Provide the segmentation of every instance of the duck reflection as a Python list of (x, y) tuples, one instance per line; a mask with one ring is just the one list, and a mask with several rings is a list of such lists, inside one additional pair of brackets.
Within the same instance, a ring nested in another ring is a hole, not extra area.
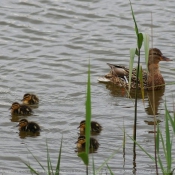
[(154, 92), (150, 91), (147, 92), (148, 102), (148, 107), (145, 108), (146, 113), (149, 115), (155, 115), (159, 114), (158, 109), (159, 106), (162, 99), (162, 97), (164, 94), (165, 88), (163, 88), (163, 89), (155, 91)]
[[(115, 97), (117, 96), (118, 97), (135, 98), (135, 89), (131, 89), (130, 93), (126, 88), (117, 86), (115, 84), (111, 83), (107, 83), (106, 85), (106, 89), (107, 89), (109, 90), (111, 95)], [(140, 91), (139, 89), (137, 95), (139, 99), (142, 99), (141, 89)], [(147, 96), (146, 92), (144, 95), (145, 97), (143, 98), (146, 98), (146, 94)]]

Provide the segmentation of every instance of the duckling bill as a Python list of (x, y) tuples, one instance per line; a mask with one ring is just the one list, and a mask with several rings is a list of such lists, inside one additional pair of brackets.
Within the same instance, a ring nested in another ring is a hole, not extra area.
[(19, 131), (22, 131), (35, 133), (40, 131), (41, 130), (39, 125), (36, 123), (31, 121), (30, 123), (27, 119), (22, 119), (18, 122), (20, 123), (16, 126), (19, 127)]
[(14, 102), (10, 108), (8, 109), (11, 109), (11, 114), (14, 115), (31, 115), (33, 113), (32, 109), (28, 106), (27, 105), (19, 104), (18, 102)]
[(34, 105), (39, 103), (39, 99), (36, 95), (27, 93), (25, 94), (24, 95), (22, 100), (20, 100), (24, 103), (22, 104), (30, 105)]

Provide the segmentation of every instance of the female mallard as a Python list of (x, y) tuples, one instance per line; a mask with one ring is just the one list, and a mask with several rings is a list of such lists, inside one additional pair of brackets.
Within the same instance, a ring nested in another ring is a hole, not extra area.
[[(102, 129), (102, 126), (98, 123), (95, 121), (91, 121), (91, 132), (94, 133), (100, 133)], [(78, 128), (80, 128), (80, 132), (83, 132), (84, 134), (85, 130), (85, 120), (84, 120), (80, 122), (80, 124)]]
[(16, 126), (18, 126), (20, 131), (30, 132), (35, 133), (40, 131), (41, 130), (39, 125), (37, 123), (30, 121), (32, 122), (28, 122), (28, 120), (24, 119), (22, 119), (18, 122), (20, 123)]
[(21, 100), (24, 104), (29, 105), (34, 105), (39, 103), (39, 99), (36, 95), (27, 93), (27, 94), (24, 95), (22, 100)]
[(14, 102), (10, 108), (11, 110), (11, 114), (14, 115), (31, 115), (33, 113), (32, 109), (28, 106), (21, 104), (17, 103), (19, 102)]
[[(79, 149), (84, 149), (85, 147), (86, 140), (85, 136), (79, 136), (78, 139), (77, 143), (76, 141), (77, 147)], [(97, 150), (99, 146), (99, 145), (98, 141), (94, 138), (91, 137), (90, 139), (90, 143), (89, 148), (92, 150)]]
[[(160, 50), (156, 48), (153, 48), (149, 50), (148, 69), (148, 73), (145, 71), (143, 71), (143, 81), (144, 89), (151, 90), (152, 90), (154, 86), (154, 90), (162, 89), (164, 87), (165, 83), (163, 78), (160, 72), (159, 67), (159, 62), (162, 61), (171, 61), (170, 59), (164, 56)], [(126, 68), (122, 66), (110, 64), (108, 64), (110, 67), (111, 68), (110, 73), (104, 76), (106, 77), (100, 78), (97, 80), (100, 82), (111, 82), (120, 86), (128, 87), (129, 75), (129, 69)], [(131, 88), (136, 88), (136, 69), (133, 69), (132, 73), (131, 82)], [(138, 84), (140, 88), (140, 83), (141, 82), (138, 82), (139, 84)]]

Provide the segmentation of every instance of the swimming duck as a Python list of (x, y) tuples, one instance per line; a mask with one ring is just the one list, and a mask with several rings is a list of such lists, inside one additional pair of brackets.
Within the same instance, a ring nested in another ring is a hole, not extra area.
[(11, 114), (14, 115), (31, 115), (33, 113), (32, 109), (28, 106), (27, 105), (19, 104), (18, 102), (14, 102), (10, 108), (11, 110)]
[[(165, 57), (159, 49), (155, 48), (151, 48), (149, 51), (148, 68), (148, 73), (145, 71), (144, 70), (142, 74), (143, 76), (143, 81), (144, 89), (151, 90), (152, 90), (152, 86), (154, 86), (154, 90), (156, 90), (164, 88), (165, 82), (160, 72), (159, 67), (159, 62), (162, 61), (171, 61), (169, 58)], [(111, 68), (110, 73), (109, 73), (103, 77), (98, 79), (99, 82), (111, 82), (118, 85), (119, 86), (128, 87), (129, 75), (129, 69), (125, 67), (117, 65), (115, 65), (107, 63), (110, 67)], [(133, 69), (132, 73), (131, 82), (131, 88), (136, 88), (136, 69)], [(154, 80), (154, 85), (153, 83)], [(139, 85), (140, 87), (140, 82)]]
[[(96, 133), (100, 133), (102, 129), (102, 126), (98, 123), (95, 121), (91, 121), (91, 132)], [(80, 132), (85, 132), (85, 120), (83, 120), (82, 122), (81, 120), (79, 127), (77, 128), (80, 128)]]
[(41, 130), (39, 125), (37, 123), (30, 121), (32, 122), (28, 122), (28, 120), (24, 119), (22, 119), (18, 122), (20, 123), (16, 126), (19, 127), (19, 130), (22, 131), (30, 132), (35, 133), (40, 131)]
[[(85, 136), (79, 136), (78, 139), (77, 143), (76, 141), (77, 147), (78, 149), (82, 149), (83, 148), (84, 149), (85, 148), (85, 144), (86, 140)], [(89, 148), (92, 150), (97, 150), (99, 146), (99, 145), (98, 141), (94, 138), (91, 137), (90, 139), (90, 143)]]
[(39, 103), (39, 99), (36, 95), (27, 93), (25, 95), (24, 93), (23, 99), (21, 101), (25, 104), (30, 105), (34, 105)]

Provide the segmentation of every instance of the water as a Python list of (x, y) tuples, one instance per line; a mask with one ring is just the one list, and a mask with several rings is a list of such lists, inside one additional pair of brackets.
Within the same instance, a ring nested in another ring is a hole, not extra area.
[[(1, 85), (0, 90), (1, 100), (0, 107), (1, 111), (0, 150), (0, 168), (1, 174), (30, 174), (23, 161), (28, 162), (42, 174), (41, 168), (32, 157), (27, 148), (33, 153), (44, 166), (47, 166), (46, 141), (46, 137), (49, 145), (51, 159), (55, 167), (62, 136), (63, 136), (63, 144), (61, 166), (61, 170), (62, 174), (84, 174), (85, 167), (75, 152), (75, 142), (78, 136), (78, 132), (77, 128), (80, 121), (84, 119), (85, 115), (85, 104), (88, 61), (90, 58), (91, 64), (92, 98), (92, 118), (100, 123), (103, 127), (103, 131), (96, 137), (100, 144), (99, 151), (93, 155), (97, 169), (116, 149), (120, 148), (112, 160), (108, 163), (115, 174), (132, 174), (132, 168), (135, 166), (138, 174), (154, 171), (154, 164), (138, 147), (136, 157), (136, 165), (133, 164), (132, 142), (128, 137), (126, 141), (125, 155), (122, 150), (123, 136), (123, 132), (121, 129), (124, 125), (128, 134), (132, 136), (133, 128), (133, 100), (126, 97), (123, 92), (117, 91), (112, 87), (97, 82), (97, 78), (107, 73), (109, 69), (106, 63), (112, 63), (128, 65), (129, 55), (129, 49), (136, 46), (136, 39), (134, 30), (134, 26), (128, 1), (103, 1), (96, 0), (92, 2), (79, 0), (75, 1), (57, 0), (46, 1), (42, 0), (35, 1), (21, 0), (17, 1), (11, 0), (7, 1), (1, 0), (0, 11), (0, 23), (1, 27), (0, 34)], [(151, 13), (152, 11), (153, 21), (154, 47), (158, 47), (164, 54), (174, 60), (174, 30), (175, 22), (174, 11), (175, 5), (174, 1), (136, 1), (133, 2), (133, 7), (140, 31), (151, 34)], [(11, 118), (9, 108), (14, 101), (20, 101), (26, 92), (36, 93), (40, 99), (39, 107), (34, 109), (35, 115), (26, 118), (31, 121), (34, 121), (40, 124), (42, 131), (38, 137), (29, 137), (21, 138), (16, 127), (18, 120), (23, 117)], [(153, 134), (149, 132), (153, 130), (153, 126), (144, 122), (152, 120), (152, 116), (149, 111), (149, 104), (146, 98), (144, 107), (141, 98), (138, 102), (138, 122), (137, 139), (150, 153), (154, 154), (154, 147)], [(158, 116), (162, 122), (161, 123), (164, 127), (164, 100), (166, 99), (169, 110), (173, 111), (173, 100), (172, 95), (174, 91), (174, 72), (175, 62), (160, 64), (161, 71), (167, 84), (165, 92), (161, 93), (157, 103), (159, 104), (157, 110)], [(102, 174), (106, 174), (107, 168), (103, 168)], [(142, 57), (142, 62), (144, 62), (144, 57)]]

